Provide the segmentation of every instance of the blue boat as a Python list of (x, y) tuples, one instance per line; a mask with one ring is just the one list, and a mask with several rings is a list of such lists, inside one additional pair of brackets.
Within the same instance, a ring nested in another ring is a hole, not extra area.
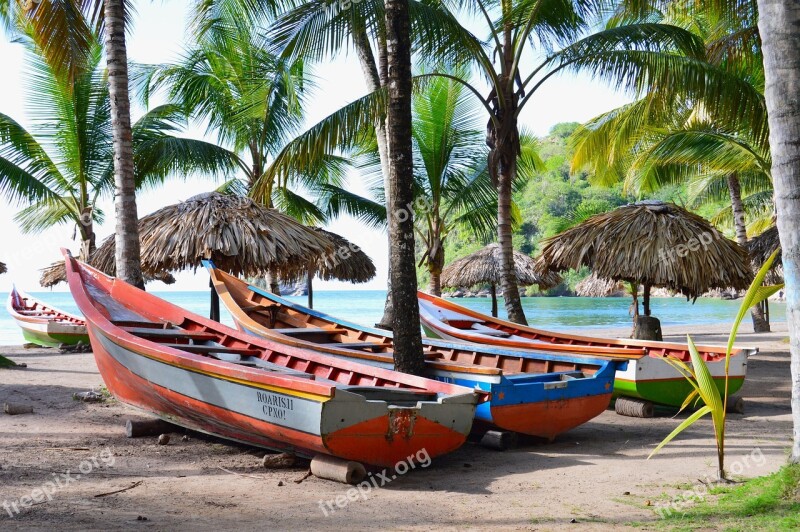
[[(491, 401), (478, 406), (475, 420), (486, 429), (491, 428), (550, 439), (590, 420), (608, 408), (612, 395), (615, 371), (627, 365), (627, 360), (579, 355), (558, 354), (472, 345), (438, 340), (423, 339), (428, 377), (460, 385), (479, 388), (491, 393)], [(286, 344), (307, 348), (385, 368), (393, 368), (393, 342), (391, 332), (363, 326), (333, 317), (297, 304), (248, 284), (206, 263), (214, 288), (240, 330)]]

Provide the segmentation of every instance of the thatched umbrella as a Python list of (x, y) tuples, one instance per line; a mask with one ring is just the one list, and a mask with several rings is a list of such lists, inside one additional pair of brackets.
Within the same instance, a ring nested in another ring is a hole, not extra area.
[[(466, 287), (489, 282), (492, 299), (492, 316), (497, 316), (497, 304), (496, 287), (501, 281), (500, 273), (501, 253), (499, 244), (493, 243), (473, 253), (451, 263), (444, 268), (441, 275), (441, 283), (443, 287)], [(525, 286), (537, 284), (542, 289), (550, 288), (562, 282), (560, 276), (552, 272), (538, 273), (535, 266), (536, 262), (532, 257), (514, 250), (514, 262), (518, 283)]]
[(1, 262), (0, 263), (0, 274), (3, 274), (7, 272), (7, 268), (5, 264)]
[(359, 247), (340, 235), (317, 227), (310, 227), (316, 233), (330, 242), (333, 249), (327, 253), (319, 254), (306, 263), (297, 262), (292, 271), (291, 266), (282, 268), (281, 275), (284, 280), (297, 281), (301, 279), (306, 279), (308, 294), (308, 306), (313, 309), (313, 278), (317, 275), (324, 280), (334, 279), (354, 283), (362, 283), (370, 280), (376, 276), (376, 267), (368, 255)]
[(624, 292), (624, 285), (619, 281), (611, 279), (598, 277), (593, 273), (575, 285), (575, 289), (576, 295), (582, 297), (612, 297)]
[[(621, 207), (610, 212), (594, 216), (578, 225), (544, 241), (539, 266), (541, 271), (561, 271), (588, 266), (598, 277), (629, 282), (633, 288), (643, 285), (643, 318), (637, 317), (637, 329), (641, 327), (641, 335), (652, 337), (645, 329), (652, 328), (651, 334), (657, 337), (660, 333), (660, 325), (650, 315), (650, 287), (663, 287), (683, 294), (689, 299), (695, 299), (711, 288), (746, 289), (753, 277), (746, 251), (734, 242), (726, 238), (706, 220), (676, 205), (655, 201), (645, 201)], [(636, 329), (634, 335), (640, 337)]]
[[(111, 235), (104, 240), (100, 247), (97, 248), (88, 261), (91, 265), (111, 276), (116, 276), (116, 265), (114, 256), (115, 252), (115, 236)], [(50, 288), (61, 282), (66, 282), (66, 273), (65, 262), (63, 260), (52, 263), (50, 266), (41, 270), (40, 285), (46, 288)], [(149, 282), (157, 280), (169, 285), (174, 284), (176, 281), (170, 272), (145, 270), (143, 272), (145, 282)]]
[[(772, 226), (759, 235), (751, 239), (747, 244), (747, 249), (750, 255), (753, 265), (756, 269), (760, 269), (767, 260), (776, 250), (780, 249), (780, 241), (777, 226)], [(778, 284), (783, 282), (782, 253), (779, 251), (768, 275), (766, 282), (770, 284)]]
[[(221, 194), (215, 192), (198, 195), (178, 204), (165, 207), (140, 219), (138, 224), (142, 245), (142, 268), (153, 271), (174, 271), (199, 268), (202, 260), (211, 260), (217, 267), (234, 275), (248, 277), (263, 276), (270, 272), (294, 271), (296, 263), (307, 263), (318, 255), (332, 252), (333, 246), (330, 241), (286, 215), (265, 207), (246, 197)], [(212, 286), (211, 293), (211, 318), (219, 320), (219, 301)]]

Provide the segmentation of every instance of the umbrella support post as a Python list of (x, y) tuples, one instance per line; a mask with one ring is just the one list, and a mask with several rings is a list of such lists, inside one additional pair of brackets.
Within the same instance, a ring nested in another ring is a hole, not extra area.
[(217, 322), (220, 322), (220, 302), (218, 294), (215, 289), (212, 281), (210, 281), (210, 319)]
[(498, 317), (498, 305), (496, 291), (496, 285), (492, 282), (490, 291), (491, 291), (492, 304), (491, 313), (492, 317)]
[(313, 287), (312, 285), (314, 276), (310, 270), (307, 276), (307, 288), (308, 308), (313, 309)]
[(660, 325), (660, 320), (652, 316), (639, 315), (636, 319), (635, 322), (633, 337), (635, 339), (644, 340), (663, 341), (661, 323)]

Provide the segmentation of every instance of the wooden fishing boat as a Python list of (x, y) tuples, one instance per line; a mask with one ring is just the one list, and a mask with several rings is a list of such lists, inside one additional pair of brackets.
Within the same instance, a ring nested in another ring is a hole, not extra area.
[(326, 356), (320, 353), (253, 337), (189, 312), (79, 262), (65, 252), (68, 282), (75, 300), (85, 316), (98, 368), (110, 392), (119, 400), (181, 426), (252, 445), (293, 452), (303, 456), (325, 454), (378, 466), (391, 466), (424, 449), (432, 458), (460, 447), (471, 430), (476, 404), (487, 399), (484, 392)]
[[(604, 411), (610, 403), (614, 374), (618, 364), (626, 365), (625, 359), (594, 359), (587, 357), (547, 353), (531, 353), (518, 350), (471, 346), (461, 343), (425, 340), (426, 375), (439, 380), (479, 388), (491, 393), (491, 402), (477, 406), (476, 419), (480, 429), (493, 428), (551, 439), (560, 434), (590, 420)], [(348, 322), (302, 306), (252, 286), (206, 263), (215, 289), (240, 330), (289, 345), (313, 349), (345, 359), (355, 360), (385, 368), (393, 367), (393, 343), (390, 331), (374, 329)]]
[[(636, 362), (618, 370), (614, 387), (614, 395), (635, 398), (663, 405), (679, 407), (692, 390), (691, 386), (677, 370), (662, 358), (666, 356), (676, 358), (688, 363), (690, 359), (688, 345), (684, 344), (628, 339), (599, 338), (548, 331), (525, 326), (489, 316), (467, 308), (445, 299), (419, 292), (420, 311), (423, 328), (428, 335), (433, 337), (492, 346), (526, 349), (535, 348), (557, 344), (562, 346), (594, 349), (607, 347), (640, 350), (643, 354), (636, 356)], [(729, 378), (729, 394), (734, 394), (741, 388), (746, 375), (747, 357), (758, 352), (755, 348), (736, 347), (730, 357)], [(703, 357), (721, 393), (724, 389), (725, 346), (700, 345), (698, 349)]]
[(9, 295), (7, 303), (7, 311), (21, 329), (26, 341), (44, 347), (57, 347), (65, 345), (89, 344), (89, 338), (84, 320), (78, 317), (55, 308), (23, 292), (19, 291), (14, 287)]

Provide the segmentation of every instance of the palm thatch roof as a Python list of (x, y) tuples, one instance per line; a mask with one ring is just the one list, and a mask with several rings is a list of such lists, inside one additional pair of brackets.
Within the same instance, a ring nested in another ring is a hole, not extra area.
[(621, 207), (610, 212), (594, 216), (578, 225), (544, 241), (539, 265), (540, 271), (562, 271), (587, 266), (599, 277), (670, 289), (683, 294), (688, 298), (695, 298), (712, 288), (746, 289), (753, 278), (746, 250), (724, 236), (706, 220), (676, 205), (657, 201), (646, 201)]
[[(753, 262), (753, 266), (757, 269), (760, 269), (774, 251), (781, 248), (777, 226), (772, 226), (759, 235), (751, 239), (747, 244), (747, 249)], [(767, 284), (775, 284), (783, 282), (782, 252), (779, 252), (766, 279)]]
[(183, 202), (163, 208), (139, 220), (139, 230), (142, 243), (142, 267), (150, 271), (174, 271), (198, 268), (204, 259), (212, 260), (217, 267), (238, 276), (252, 277), (264, 275), (270, 271), (283, 275), (284, 271), (295, 272), (297, 263), (307, 263), (318, 255), (333, 252), (333, 246), (329, 240), (274, 209), (267, 208), (248, 198), (211, 192), (193, 197)]
[(5, 264), (1, 262), (0, 263), (0, 274), (3, 274), (7, 272), (7, 268)]
[(575, 285), (575, 289), (576, 295), (582, 297), (613, 297), (625, 295), (625, 287), (622, 282), (607, 278), (600, 278), (593, 273)]
[[(451, 263), (442, 270), (441, 283), (443, 287), (466, 287), (486, 283), (497, 285), (501, 282), (500, 273), (501, 253), (499, 244), (493, 243), (473, 253)], [(561, 281), (561, 277), (553, 272), (545, 272), (542, 276), (537, 272), (535, 267), (536, 261), (529, 256), (514, 250), (514, 263), (519, 284), (525, 286), (537, 284), (542, 290), (558, 285)]]
[(309, 273), (316, 273), (322, 280), (329, 280), (333, 279), (355, 283), (362, 283), (370, 280), (376, 276), (376, 268), (370, 257), (359, 247), (340, 235), (317, 227), (311, 227), (312, 230), (330, 242), (333, 247), (333, 251), (316, 256), (307, 264), (298, 263), (297, 269), (291, 276), (285, 267), (284, 270), (284, 280), (296, 280), (304, 278)]
[[(89, 261), (91, 265), (110, 276), (116, 276), (115, 249), (115, 236), (111, 235), (105, 239), (100, 247), (96, 249)], [(62, 260), (55, 262), (46, 268), (42, 269), (42, 274), (40, 278), (40, 284), (42, 287), (49, 288), (56, 285), (61, 282), (66, 282), (66, 273), (65, 262)], [(176, 281), (172, 274), (162, 271), (156, 271), (146, 270), (143, 272), (145, 282), (160, 281), (168, 285), (174, 284)]]

